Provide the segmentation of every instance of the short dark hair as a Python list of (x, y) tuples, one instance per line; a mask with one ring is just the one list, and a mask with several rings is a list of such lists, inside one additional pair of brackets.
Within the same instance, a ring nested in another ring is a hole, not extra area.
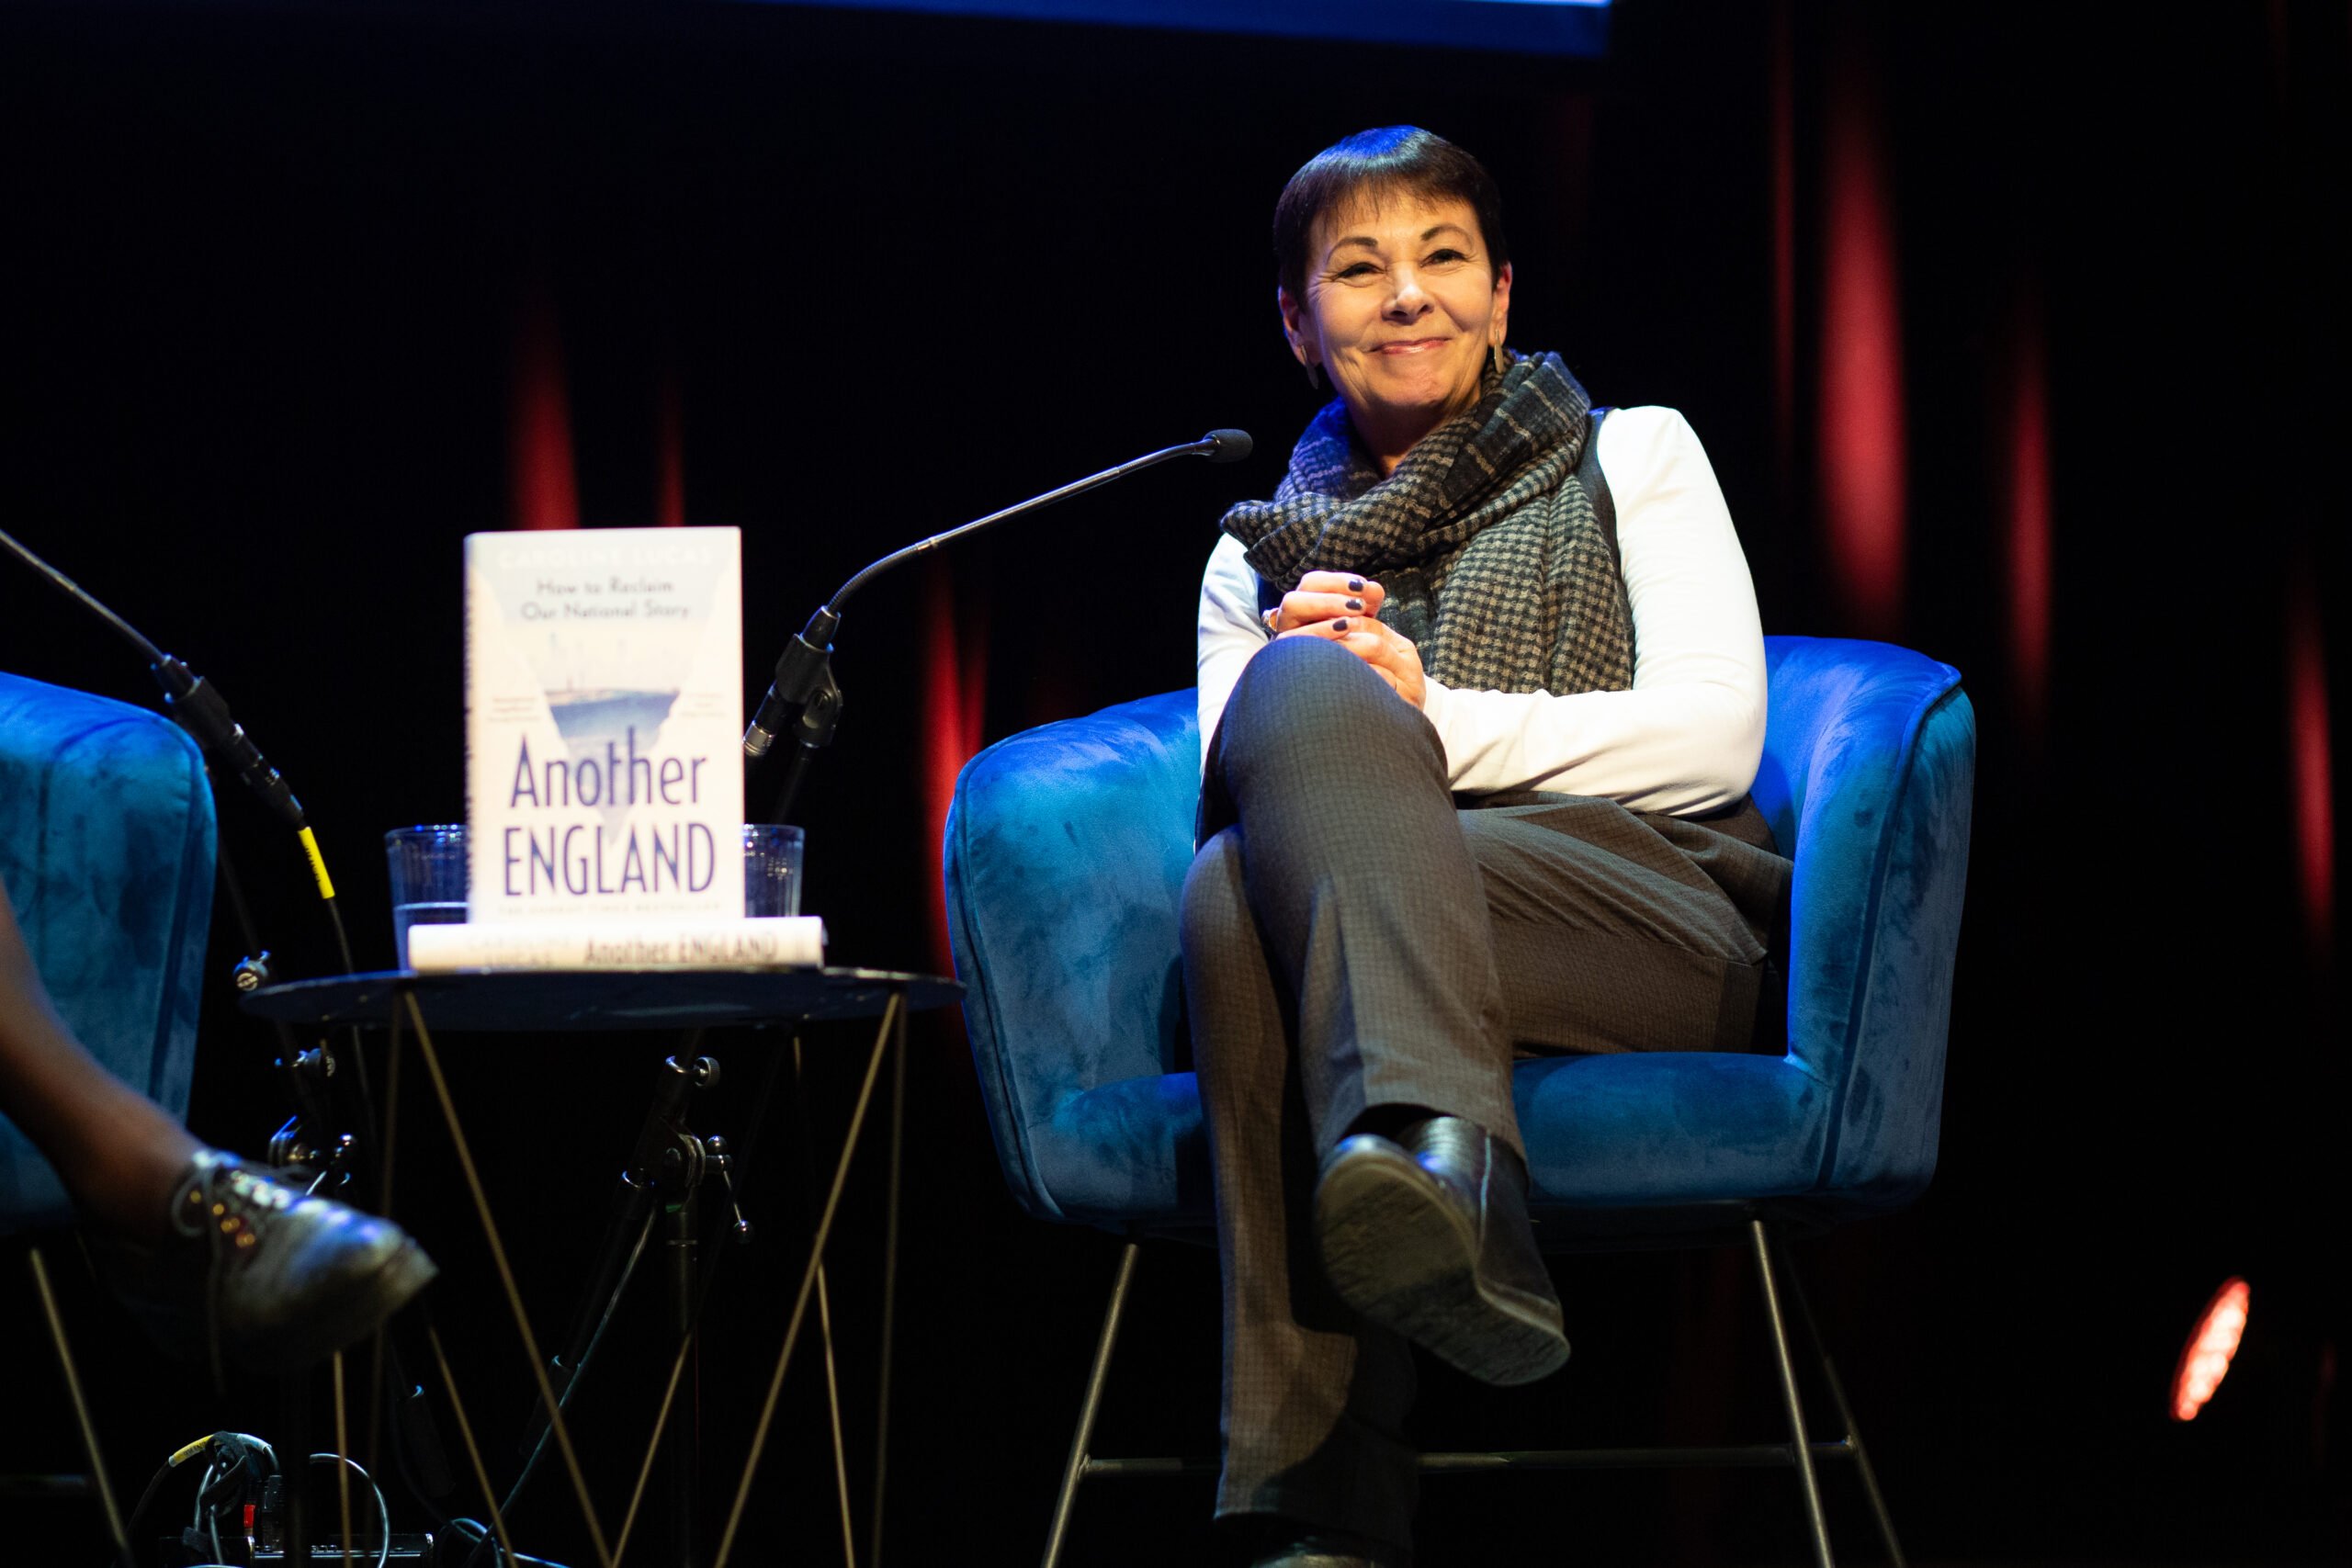
[(1315, 155), (1292, 176), (1278, 199), (1272, 231), (1279, 284), (1295, 299), (1305, 301), (1305, 277), (1315, 223), (1328, 213), (1353, 201), (1398, 195), (1424, 200), (1461, 199), (1473, 209), (1493, 272), (1498, 276), (1510, 260), (1498, 190), (1488, 173), (1471, 153), (1430, 131), (1414, 126), (1391, 126), (1355, 132)]

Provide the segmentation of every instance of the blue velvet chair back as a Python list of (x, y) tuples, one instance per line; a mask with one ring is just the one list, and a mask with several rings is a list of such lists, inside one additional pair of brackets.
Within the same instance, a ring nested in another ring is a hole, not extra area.
[[(1974, 748), (1973, 716), (1951, 667), (1884, 644), (1781, 637), (1767, 639), (1771, 693), (1765, 756), (1753, 793), (1794, 863), (1786, 1055), (1778, 1056), (1667, 1053), (1538, 1059), (1520, 1064), (1513, 1077), (1547, 1247), (1758, 1201), (1819, 1223), (1900, 1205), (1922, 1189), (1934, 1169), (1952, 973), (1967, 855)], [(1010, 738), (972, 759), (958, 782), (944, 844), (949, 923), (972, 1048), (1001, 1165), (1016, 1198), (1032, 1214), (1115, 1228), (1193, 1229), (1209, 1222), (1211, 1195), (1197, 1092), (1184, 1061), (1178, 920), (1198, 782), (1199, 745), (1193, 692), (1150, 697)]]
[[(176, 726), (150, 711), (0, 672), (0, 874), (37, 965), (62, 1019), (108, 1069), (176, 1115), (186, 1115), (194, 1061), (201, 976), (212, 893), (215, 848), (214, 803), (197, 747)], [(0, 1235), (68, 1222), (71, 1209), (55, 1174), (17, 1129), (0, 1117)]]

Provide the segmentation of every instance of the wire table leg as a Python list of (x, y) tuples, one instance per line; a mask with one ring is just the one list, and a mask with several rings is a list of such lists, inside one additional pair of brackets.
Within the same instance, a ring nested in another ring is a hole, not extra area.
[(813, 1293), (817, 1272), (827, 1245), (887, 1048), (905, 1005), (904, 992), (894, 991), (886, 1010), (853, 1114), (830, 1191), (812, 1240), (810, 1257), (802, 1279), (740, 1483), (712, 1568), (726, 1568), (773, 1422), (784, 1379)]
[(874, 1484), (868, 1555), (869, 1568), (881, 1568), (895, 1319), (906, 1085), (908, 1067), (908, 1017), (901, 1010), (893, 1044), (895, 1056), (888, 1160), (884, 1269)]
[(496, 1491), (491, 1482), (435, 1327), (428, 1321), (425, 1331), (476, 1481), (481, 1489), (503, 1560), (511, 1563), (514, 1559)]
[[(339, 1349), (332, 1357), (332, 1380), (336, 1446), (336, 1466), (342, 1568), (350, 1568), (353, 1535), (350, 1503), (349, 1471), (347, 1458), (349, 1448), (345, 1357)], [(305, 1454), (303, 1461), (306, 1466), (310, 1460)]]
[(130, 1568), (134, 1562), (122, 1516), (105, 1468), (97, 1437), (71, 1351), (42, 1254), (37, 1247), (28, 1250), (29, 1264), (61, 1369), (74, 1408), (92, 1477), (121, 1568)]
[(613, 1557), (582, 1472), (560, 1404), (552, 1388), (546, 1364), (531, 1325), (432, 1041), (413, 991), (403, 989), (401, 998), (417, 1041), (419, 1054), (430, 1077), (523, 1344), (560, 1456), (572, 1484), (600, 1568), (613, 1568)]
[[(854, 1537), (828, 1279), (820, 1260), (815, 1286), (823, 1359), (826, 1394), (844, 1561), (849, 1568), (855, 1568)], [(813, 1187), (813, 1161), (807, 1156), (813, 1144), (806, 1111), (806, 1092), (796, 1096), (796, 1120), (802, 1150), (805, 1177)], [(792, 1048), (795, 1082), (803, 1089), (801, 1041), (796, 1036)]]
[[(379, 1144), (378, 1212), (388, 1221), (391, 1219), (398, 1126), (398, 1101), (401, 1049), (401, 1009), (390, 1009), (385, 1090)], [(388, 1328), (381, 1325), (370, 1337), (366, 1432), (366, 1467), (371, 1474), (378, 1469), (379, 1455), (379, 1439), (387, 1417), (383, 1398), (387, 1382)]]
[(291, 1464), (280, 1464), (285, 1492), (285, 1530), (286, 1558), (288, 1562), (308, 1565), (313, 1562), (312, 1517), (310, 1510), (310, 1468), (307, 1456), (312, 1451), (311, 1403), (313, 1379), (307, 1373), (291, 1374), (279, 1381), (279, 1442), (285, 1454), (293, 1456)]

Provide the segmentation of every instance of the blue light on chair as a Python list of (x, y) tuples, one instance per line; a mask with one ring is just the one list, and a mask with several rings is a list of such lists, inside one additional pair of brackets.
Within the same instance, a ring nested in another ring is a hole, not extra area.
[[(1849, 1436), (1832, 1443), (1808, 1443), (1782, 1333), (1769, 1238), (1902, 1207), (1924, 1189), (1935, 1167), (1951, 993), (1967, 859), (1974, 752), (1973, 714), (1951, 667), (1884, 643), (1768, 637), (1770, 717), (1754, 796), (1794, 864), (1785, 1055), (1658, 1053), (1532, 1059), (1514, 1071), (1541, 1234), (1549, 1251), (1743, 1240), (1758, 1257), (1792, 1436), (1767, 1449), (1652, 1453), (1658, 1462), (1785, 1462), (1799, 1472), (1817, 1562), (1830, 1561), (1812, 1457), (1858, 1458), (1886, 1545), (1902, 1561), (1832, 1369), (1829, 1382)], [(959, 779), (945, 840), (949, 922), (972, 1047), (1000, 1161), (1016, 1199), (1031, 1214), (1123, 1232), (1200, 1233), (1212, 1223), (1212, 1193), (1197, 1092), (1185, 1056), (1177, 919), (1198, 784), (1199, 741), (1192, 692), (1159, 695), (1010, 738), (974, 758)], [(1135, 1256), (1132, 1244), (1120, 1270), (1046, 1558), (1056, 1560), (1078, 1482), (1169, 1464), (1096, 1459), (1087, 1446)], [(1566, 1452), (1512, 1458), (1564, 1467), (1603, 1462), (1600, 1456)], [(1430, 1456), (1429, 1469), (1476, 1468), (1482, 1455)]]

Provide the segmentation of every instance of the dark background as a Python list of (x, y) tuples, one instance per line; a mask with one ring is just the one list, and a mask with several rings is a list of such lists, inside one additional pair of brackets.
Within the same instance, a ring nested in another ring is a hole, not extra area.
[[(1770, 632), (1888, 634), (1962, 669), (1982, 725), (1974, 848), (1937, 1185), (1913, 1211), (1808, 1245), (1804, 1258), (1912, 1556), (1930, 1561), (2343, 1561), (2350, 1554), (2341, 1354), (2345, 1088), (2335, 937), (2302, 888), (2288, 692), (2290, 643), (2340, 626), (2352, 20), (2342, 5), (2007, 8), (1621, 6), (1604, 62), (752, 6), (25, 6), (0, 10), (0, 524), (214, 680), (312, 809), (367, 964), (390, 956), (380, 831), (462, 815), (458, 538), (514, 520), (513, 412), (535, 323), (555, 327), (584, 524), (654, 522), (668, 428), (688, 521), (744, 529), (747, 689), (824, 593), (884, 549), (1212, 424), (1257, 433), (1248, 465), (1166, 468), (876, 585), (839, 637), (847, 716), (805, 796), (808, 894), (843, 962), (935, 968), (935, 802), (925, 751), (969, 686), (980, 739), (1188, 682), (1197, 575), (1225, 503), (1270, 490), (1312, 402), (1275, 331), (1266, 219), (1288, 171), (1343, 131), (1410, 119), (1478, 152), (1510, 200), (1518, 345), (1559, 347), (1600, 402), (1677, 405), (1704, 437), (1743, 535)], [(1020, 1217), (1001, 1189), (955, 1021), (918, 1024), (888, 1536), (901, 1561), (1023, 1562), (1037, 1551), (1116, 1244)], [(1431, 1372), (1421, 1435), (1432, 1446), (1770, 1438), (1775, 1408), (1738, 1258), (1662, 1255), (1566, 1264), (1574, 1364), (1541, 1388), (1498, 1395)], [(1838, 594), (1812, 431), (1824, 331), (1822, 194), (1838, 94), (1860, 85), (1890, 180), (1907, 450), (1907, 572), (1889, 625)], [(451, 1075), (543, 1337), (559, 1335), (665, 1039), (451, 1039)], [(1422, 1509), (1426, 1562), (1474, 1562), (1524, 1540), (1594, 1562), (1778, 1562), (1801, 1555), (1793, 1487), (1764, 1473), (1435, 1480)], [(411, 1073), (399, 1213), (445, 1266), (433, 1307), (503, 1478), (528, 1383), (446, 1140)], [(714, 1509), (729, 1496), (797, 1275), (807, 1189), (780, 1137), (744, 1195), (761, 1238), (733, 1264), (698, 1385)], [(1216, 1434), (1214, 1258), (1162, 1247), (1114, 1381), (1104, 1449), (1208, 1451)], [(84, 1352), (118, 1480), (131, 1489), (188, 1438), (273, 1420), (269, 1401), (154, 1360), (79, 1283)], [(797, 1363), (739, 1561), (837, 1551), (817, 1362)], [(2019, 355), (2045, 369), (2053, 592), (2046, 677), (2018, 649), (2006, 562)], [(234, 1016), (225, 977), (243, 946), (221, 910), (192, 1122), (206, 1137), (256, 1154), (280, 1118), (268, 1034)], [(0, 668), (144, 703), (153, 694), (131, 657), (12, 567), (0, 571)], [(653, 1289), (628, 1305), (576, 1419), (607, 1517), (618, 1514), (664, 1359)], [(284, 970), (328, 973), (332, 953), (292, 849), (233, 786), (220, 795), (222, 836)], [(1078, 1562), (1208, 1561), (1204, 1483), (1119, 1482), (1081, 1501)], [(876, 1182), (854, 1192), (833, 1279), (858, 1504), (871, 1470)], [(2167, 1381), (2198, 1310), (2229, 1274), (2253, 1282), (2253, 1326), (2231, 1382), (2196, 1424), (2167, 1419)], [(56, 1381), (28, 1341), (4, 1389), (0, 1469), (72, 1462)], [(814, 1154), (827, 1158), (854, 1088), (854, 1034), (810, 1037)], [(587, 1560), (561, 1475), (550, 1470), (512, 1521), (526, 1551)], [(709, 1125), (739, 1135), (774, 1038), (735, 1036)], [(1831, 1475), (1832, 1533), (1868, 1558), (1860, 1493)], [(1775, 212), (1792, 223), (1793, 315), (1775, 318)], [(1775, 60), (1792, 177), (1774, 206)], [(0, 1324), (30, 1335), (28, 1292), (6, 1287)], [(1783, 396), (1774, 322), (1795, 346)]]

